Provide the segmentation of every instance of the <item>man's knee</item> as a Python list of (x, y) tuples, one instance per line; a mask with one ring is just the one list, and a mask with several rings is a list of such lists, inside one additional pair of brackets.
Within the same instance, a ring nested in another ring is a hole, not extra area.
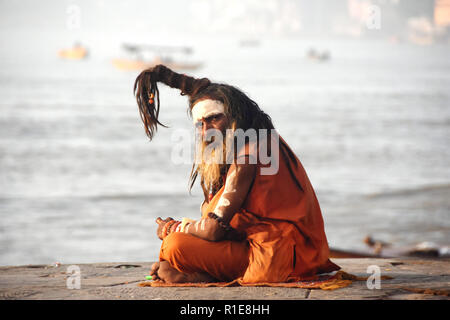
[(161, 251), (161, 258), (167, 261), (171, 261), (178, 260), (187, 254), (186, 250), (188, 246), (189, 238), (190, 236), (186, 234), (178, 232), (173, 232), (167, 236), (164, 240), (162, 244)]

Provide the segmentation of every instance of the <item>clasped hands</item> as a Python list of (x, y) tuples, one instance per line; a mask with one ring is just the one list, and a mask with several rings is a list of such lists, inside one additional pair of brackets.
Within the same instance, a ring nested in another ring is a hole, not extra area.
[(165, 228), (164, 228), (167, 223), (174, 220), (173, 218), (169, 217), (163, 220), (161, 217), (159, 217), (156, 219), (156, 223), (158, 224), (157, 232), (156, 232), (159, 239), (163, 240), (165, 234), (163, 234)]

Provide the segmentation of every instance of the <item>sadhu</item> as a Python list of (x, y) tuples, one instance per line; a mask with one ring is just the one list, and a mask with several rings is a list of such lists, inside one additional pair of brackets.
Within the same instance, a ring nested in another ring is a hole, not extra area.
[[(341, 269), (329, 259), (329, 250), (320, 207), (313, 188), (303, 167), (298, 158), (274, 128), (271, 118), (252, 100), (238, 88), (226, 84), (214, 83), (206, 78), (198, 79), (174, 72), (163, 65), (159, 65), (142, 72), (136, 79), (134, 90), (141, 117), (148, 137), (152, 139), (159, 125), (160, 99), (157, 84), (161, 82), (180, 91), (189, 98), (189, 112), (199, 133), (204, 139), (200, 139), (200, 151), (206, 151), (210, 145), (221, 146), (194, 163), (190, 178), (191, 189), (198, 177), (205, 196), (197, 219), (183, 218), (180, 222), (171, 218), (157, 218), (157, 236), (162, 240), (159, 261), (152, 266), (151, 275), (155, 278), (171, 283), (182, 282), (220, 282), (238, 279), (242, 283), (277, 282), (298, 281), (319, 274)], [(228, 132), (255, 132), (256, 139), (248, 139), (238, 147), (228, 149), (228, 144), (235, 142), (236, 138)], [(274, 165), (260, 159), (262, 147), (276, 164), (276, 170), (267, 170)], [(221, 133), (222, 139), (205, 138), (211, 131)], [(207, 157), (218, 157), (225, 161), (212, 161)]]

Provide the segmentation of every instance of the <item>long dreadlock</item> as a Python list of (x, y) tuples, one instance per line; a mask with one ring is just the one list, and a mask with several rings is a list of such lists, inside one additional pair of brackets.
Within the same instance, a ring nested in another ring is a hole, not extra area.
[(181, 95), (194, 95), (199, 91), (208, 86), (211, 82), (206, 78), (198, 79), (177, 73), (169, 69), (163, 65), (157, 65), (155, 67), (142, 71), (137, 78), (134, 85), (134, 92), (147, 136), (152, 139), (159, 125), (166, 127), (158, 120), (160, 108), (159, 90), (158, 89), (157, 82), (162, 82), (171, 87), (176, 88), (181, 90)]
[[(157, 82), (161, 82), (171, 87), (181, 90), (181, 95), (188, 95), (189, 99), (189, 111), (191, 111), (196, 102), (202, 99), (207, 99), (218, 100), (224, 104), (225, 113), (235, 124), (236, 129), (242, 129), (245, 131), (251, 128), (258, 132), (258, 129), (274, 129), (272, 121), (270, 117), (260, 109), (258, 105), (243, 92), (237, 88), (227, 84), (211, 83), (210, 79), (204, 78), (198, 79), (182, 74), (177, 73), (162, 65), (158, 65), (141, 72), (137, 78), (134, 85), (134, 91), (139, 109), (140, 115), (143, 122), (146, 134), (151, 140), (156, 132), (159, 125), (167, 127), (159, 121), (160, 103), (159, 93)], [(199, 172), (194, 161), (189, 180), (189, 189), (191, 191)], [(203, 181), (200, 181), (206, 200), (210, 186), (206, 186)]]

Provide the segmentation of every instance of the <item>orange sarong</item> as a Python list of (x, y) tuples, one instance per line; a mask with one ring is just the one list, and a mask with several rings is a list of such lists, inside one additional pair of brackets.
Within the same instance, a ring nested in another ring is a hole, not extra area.
[[(329, 249), (324, 229), (324, 225), (320, 207), (313, 188), (301, 163), (283, 139), (280, 136), (279, 151), (279, 169), (275, 175), (262, 175), (259, 168), (265, 166), (259, 163), (255, 179), (250, 189), (246, 200), (240, 211), (236, 213), (230, 223), (232, 227), (247, 233), (247, 241), (243, 242), (224, 241), (210, 242), (188, 234), (174, 233), (164, 239), (160, 253), (160, 260), (165, 260), (178, 270), (184, 272), (206, 272), (221, 281), (229, 281), (240, 277), (240, 283), (262, 283), (296, 281), (311, 278), (318, 274), (337, 270), (341, 268), (329, 260)], [(207, 213), (214, 210), (224, 190), (223, 186), (204, 209), (202, 214), (205, 218)]]

